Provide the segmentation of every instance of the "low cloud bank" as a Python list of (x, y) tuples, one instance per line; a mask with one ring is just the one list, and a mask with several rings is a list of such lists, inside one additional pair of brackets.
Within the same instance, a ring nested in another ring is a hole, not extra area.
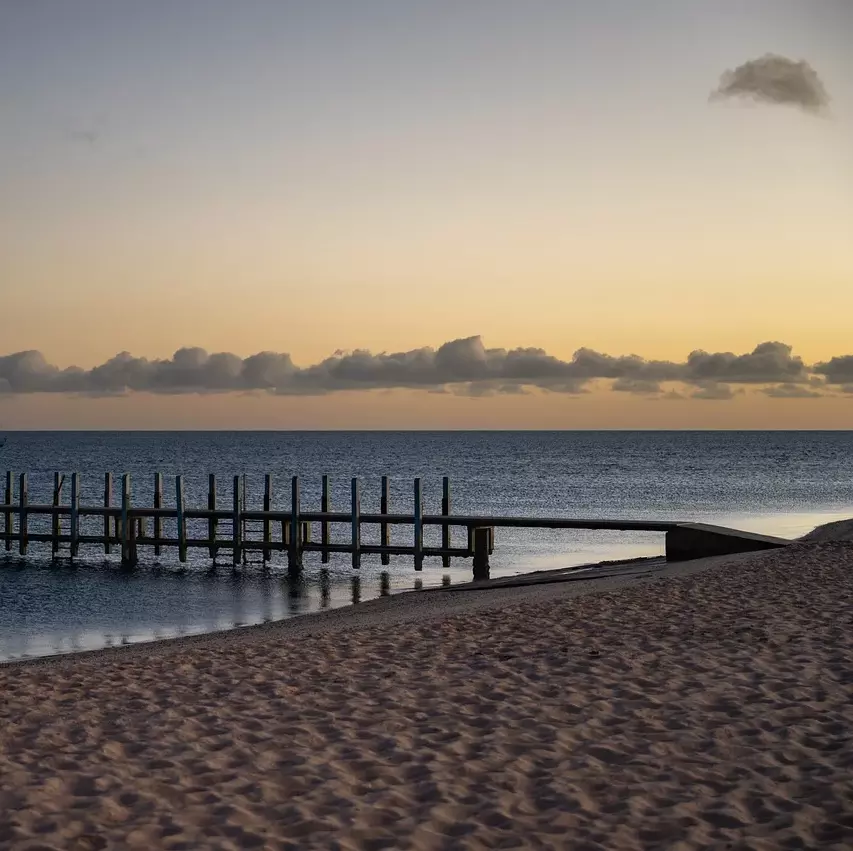
[(792, 346), (779, 342), (763, 342), (747, 353), (692, 351), (683, 362), (651, 360), (635, 355), (614, 356), (586, 348), (578, 349), (570, 360), (562, 360), (539, 348), (487, 348), (479, 335), (450, 341), (435, 349), (426, 347), (400, 352), (374, 354), (366, 350), (339, 352), (307, 368), (295, 365), (289, 353), (262, 352), (243, 358), (231, 353), (209, 353), (200, 348), (181, 348), (171, 358), (150, 360), (123, 352), (90, 370), (52, 365), (39, 351), (24, 351), (0, 357), (0, 394), (63, 393), (97, 395), (123, 395), (131, 393), (188, 394), (259, 391), (280, 395), (320, 395), (344, 391), (410, 388), (474, 396), (521, 393), (536, 389), (553, 393), (581, 394), (600, 384), (614, 391), (658, 398), (673, 394), (667, 383), (685, 385), (692, 399), (729, 400), (748, 385), (755, 385), (770, 398), (812, 398), (828, 394), (849, 393), (853, 387), (853, 355), (842, 355), (810, 367), (792, 353)]

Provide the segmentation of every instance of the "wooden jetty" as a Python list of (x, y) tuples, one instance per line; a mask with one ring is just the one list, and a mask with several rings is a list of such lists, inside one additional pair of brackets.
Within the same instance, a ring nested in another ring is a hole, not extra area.
[[(157, 557), (166, 549), (176, 550), (179, 562), (187, 562), (189, 549), (204, 549), (214, 562), (221, 552), (227, 552), (235, 569), (257, 555), (265, 565), (276, 551), (285, 553), (289, 572), (296, 575), (302, 570), (304, 553), (317, 552), (325, 564), (333, 553), (350, 554), (353, 568), (360, 568), (362, 555), (379, 555), (383, 564), (388, 564), (391, 556), (412, 556), (416, 572), (422, 570), (425, 558), (437, 557), (448, 567), (452, 558), (472, 558), (474, 579), (489, 578), (489, 556), (494, 552), (495, 528), (617, 530), (662, 532), (674, 541), (673, 560), (781, 546), (789, 542), (712, 526), (667, 521), (451, 515), (450, 481), (444, 476), (440, 514), (425, 514), (422, 479), (413, 479), (411, 513), (391, 513), (389, 477), (382, 476), (379, 513), (362, 512), (360, 479), (351, 479), (349, 511), (332, 511), (329, 476), (322, 477), (319, 512), (302, 509), (300, 478), (294, 475), (290, 483), (290, 507), (286, 510), (273, 509), (272, 475), (266, 474), (262, 509), (247, 508), (245, 476), (233, 476), (229, 508), (218, 508), (216, 476), (209, 475), (207, 505), (200, 509), (186, 506), (183, 475), (174, 479), (175, 506), (164, 506), (162, 474), (154, 473), (152, 506), (133, 504), (130, 474), (121, 476), (119, 501), (114, 504), (112, 473), (105, 473), (102, 505), (82, 505), (80, 473), (55, 474), (51, 504), (29, 503), (27, 474), (6, 473), (4, 501), (0, 506), (3, 522), (2, 540), (8, 553), (16, 543), (19, 556), (27, 556), (31, 544), (48, 544), (55, 558), (65, 549), (72, 560), (79, 556), (81, 546), (102, 548), (105, 555), (119, 547), (123, 566), (136, 566), (141, 548), (150, 548)], [(391, 527), (411, 527), (411, 545), (392, 544)], [(424, 542), (425, 527), (440, 527), (440, 546), (427, 546)], [(362, 542), (363, 526), (379, 526), (379, 543)], [(97, 535), (83, 529), (83, 518), (102, 518), (102, 531)], [(31, 518), (49, 517), (49, 530), (40, 532), (31, 527)], [(188, 528), (199, 520), (206, 531), (205, 537), (191, 537)], [(452, 529), (463, 530), (464, 546), (452, 546)], [(332, 541), (332, 528), (344, 526), (345, 540)], [(164, 520), (175, 533), (166, 535)], [(68, 484), (69, 502), (62, 502)], [(317, 526), (320, 533), (318, 541), (312, 535)]]

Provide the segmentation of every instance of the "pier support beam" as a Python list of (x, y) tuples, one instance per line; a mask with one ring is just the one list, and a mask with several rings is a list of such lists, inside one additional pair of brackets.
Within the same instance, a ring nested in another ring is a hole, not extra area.
[(28, 544), (28, 516), (27, 512), (28, 504), (28, 482), (26, 473), (21, 473), (19, 479), (19, 553), (22, 557), (27, 554)]
[(352, 566), (355, 569), (359, 569), (361, 564), (361, 536), (360, 503), (360, 483), (358, 478), (353, 478), (351, 484), (351, 532)]
[[(390, 496), (390, 485), (388, 475), (383, 475), (381, 481), (380, 513), (386, 516), (389, 512)], [(386, 522), (380, 523), (380, 546), (385, 547), (390, 547), (390, 525)], [(381, 564), (386, 566), (390, 564), (390, 557), (388, 553), (381, 553)]]
[[(154, 508), (158, 510), (162, 508), (163, 500), (163, 481), (161, 472), (156, 472), (154, 480)], [(162, 519), (159, 515), (155, 515), (153, 522), (154, 554), (158, 557), (161, 553), (161, 546), (159, 542), (162, 536)]]
[(80, 475), (75, 472), (71, 474), (71, 494), (70, 517), (70, 554), (71, 558), (75, 558), (78, 554), (79, 550), (79, 533), (80, 525), (79, 516), (80, 494)]
[[(441, 514), (449, 517), (451, 504), (449, 477), (443, 476), (443, 491), (441, 507)], [(451, 533), (449, 524), (443, 524), (441, 528), (441, 545), (444, 550), (450, 549), (451, 543)], [(442, 566), (446, 568), (451, 566), (451, 558), (446, 555), (442, 557)]]
[(288, 548), (288, 573), (292, 576), (297, 576), (301, 573), (302, 567), (301, 529), (300, 518), (300, 505), (301, 497), (299, 476), (293, 476), (291, 486), (291, 503), (290, 536)]
[[(322, 479), (321, 502), (321, 512), (326, 513), (331, 512), (330, 486), (328, 474), (323, 474)], [(323, 547), (328, 547), (330, 540), (330, 524), (326, 521), (321, 522), (321, 543)], [(329, 563), (330, 559), (330, 555), (328, 549), (323, 549), (321, 555), (321, 563)]]
[(471, 530), (471, 534), (473, 550), (473, 577), (474, 581), (484, 580), (489, 579), (490, 573), (489, 555), (492, 549), (493, 531), (493, 527), (476, 527)]
[(59, 539), (61, 532), (61, 527), (59, 511), (59, 507), (61, 503), (61, 494), (63, 483), (63, 476), (57, 472), (54, 475), (53, 504), (54, 512), (51, 519), (51, 533), (52, 537), (51, 546), (51, 553), (54, 558), (59, 554)]
[(235, 475), (233, 482), (232, 528), (232, 547), (233, 569), (237, 569), (239, 567), (242, 554), (241, 533), (242, 528), (241, 517), (241, 479), (239, 475)]
[[(112, 526), (110, 513), (106, 511), (103, 519), (104, 541), (104, 552), (107, 556), (111, 551), (111, 526)], [(108, 511), (111, 507), (112, 493), (112, 474), (106, 471), (104, 479), (104, 506)]]
[(13, 496), (13, 491), (14, 473), (8, 470), (6, 474), (5, 493), (4, 503), (7, 507), (4, 514), (5, 551), (11, 551), (12, 547), (12, 538), (14, 533), (13, 524), (13, 516), (11, 508)]
[[(218, 549), (216, 542), (218, 526), (218, 520), (211, 515), (208, 520), (208, 537), (211, 543), (209, 550), (209, 555), (211, 559), (215, 561)], [(208, 495), (207, 504), (209, 512), (215, 512), (217, 508), (216, 474), (210, 473), (208, 479)]]
[(423, 567), (423, 504), (422, 481), (419, 477), (414, 480), (413, 498), (414, 504), (414, 513), (413, 517), (414, 523), (414, 538), (413, 542), (414, 558), (414, 565), (415, 571), (421, 571)]

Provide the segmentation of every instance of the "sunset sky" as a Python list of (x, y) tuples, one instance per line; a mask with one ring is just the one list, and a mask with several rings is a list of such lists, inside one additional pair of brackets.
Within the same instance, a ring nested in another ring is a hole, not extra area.
[[(853, 428), (853, 344), (853, 4), (847, 0), (597, 0), (299, 0), (6, 0), (0, 4), (0, 428)], [(775, 102), (736, 96), (710, 98), (723, 74), (769, 54), (809, 64), (827, 97), (816, 109), (783, 93)], [(793, 346), (763, 350), (752, 360), (687, 358), (695, 350), (746, 356), (767, 341)], [(170, 360), (188, 346), (237, 356), (208, 363), (198, 351)], [(589, 373), (579, 348), (614, 357)], [(281, 358), (260, 361), (242, 360), (261, 351), (291, 355)]]

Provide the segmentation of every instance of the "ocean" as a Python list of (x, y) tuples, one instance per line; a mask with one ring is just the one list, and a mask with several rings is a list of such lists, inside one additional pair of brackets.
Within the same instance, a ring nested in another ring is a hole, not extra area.
[[(701, 521), (794, 538), (819, 524), (853, 515), (853, 432), (590, 432), (264, 432), (12, 432), (0, 453), (0, 469), (28, 472), (30, 502), (50, 502), (54, 471), (80, 473), (83, 504), (102, 504), (104, 472), (131, 473), (134, 503), (152, 505), (154, 472), (163, 473), (166, 504), (175, 505), (174, 475), (183, 474), (187, 507), (206, 507), (208, 473), (219, 476), (219, 507), (230, 506), (233, 475), (246, 474), (248, 506), (261, 506), (265, 473), (273, 475), (275, 508), (289, 507), (291, 475), (301, 477), (303, 511), (319, 510), (321, 475), (331, 476), (333, 510), (348, 509), (351, 477), (361, 478), (363, 512), (378, 511), (381, 475), (391, 476), (391, 511), (410, 512), (414, 477), (422, 477), (426, 513), (440, 513), (442, 475), (450, 476), (453, 513)], [(0, 549), (0, 661), (225, 629), (274, 620), (377, 597), (384, 587), (393, 592), (470, 580), (471, 561), (462, 559), (443, 569), (439, 559), (426, 559), (423, 572), (415, 573), (411, 559), (399, 557), (383, 568), (376, 557), (365, 556), (357, 573), (344, 554), (321, 566), (318, 554), (307, 554), (302, 578), (289, 580), (283, 555), (275, 555), (267, 570), (253, 562), (235, 573), (226, 559), (214, 570), (207, 555), (192, 549), (184, 566), (170, 550), (158, 559), (142, 548), (137, 570), (121, 570), (117, 555), (84, 546), (73, 564), (64, 556), (54, 561), (43, 545), (32, 545), (26, 560)], [(663, 535), (655, 533), (497, 529), (492, 577), (663, 553)], [(406, 528), (395, 529), (393, 540), (408, 543)], [(426, 544), (437, 543), (437, 530), (427, 529)], [(48, 519), (31, 518), (32, 532)], [(377, 532), (365, 526), (365, 544)], [(101, 521), (91, 518), (85, 528), (96, 529)]]

